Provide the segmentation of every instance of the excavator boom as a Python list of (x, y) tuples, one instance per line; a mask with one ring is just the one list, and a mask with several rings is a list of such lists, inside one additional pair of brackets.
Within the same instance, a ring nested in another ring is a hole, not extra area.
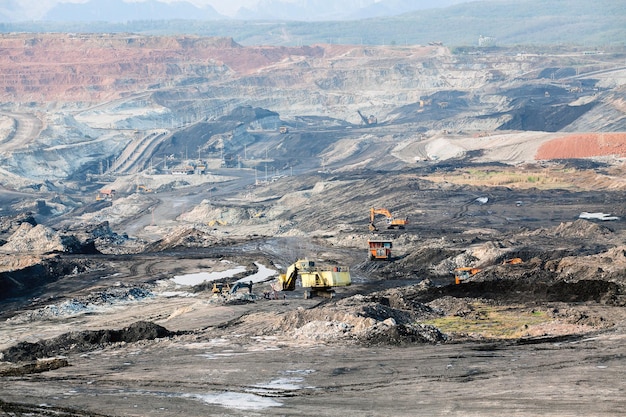
[(296, 279), (298, 274), (297, 262), (288, 267), (285, 274), (280, 274), (278, 278), (278, 284), (279, 288), (278, 291), (291, 291), (295, 290)]

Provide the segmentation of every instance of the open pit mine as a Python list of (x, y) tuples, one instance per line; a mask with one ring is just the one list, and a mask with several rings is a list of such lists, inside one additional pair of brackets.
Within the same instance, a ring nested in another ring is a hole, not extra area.
[(443, 44), (405, 46), (319, 45), (296, 47), (243, 46), (227, 38), (67, 34), (5, 34), (0, 39), (0, 413), (9, 416), (224, 416), (292, 415), (617, 416), (626, 408), (626, 221), (626, 71), (623, 49), (591, 53), (573, 48), (529, 49), (484, 48), (454, 53)]

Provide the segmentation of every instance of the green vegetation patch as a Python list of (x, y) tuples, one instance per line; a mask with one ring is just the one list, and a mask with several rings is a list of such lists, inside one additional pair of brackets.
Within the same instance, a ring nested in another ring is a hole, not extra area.
[(532, 326), (543, 324), (553, 320), (545, 312), (536, 310), (528, 311), (518, 308), (491, 306), (481, 303), (471, 304), (472, 311), (463, 315), (446, 316), (423, 322), (423, 324), (432, 325), (438, 328), (444, 333), (449, 334), (466, 335), (500, 339), (511, 339), (523, 337), (528, 334), (528, 329)]
[(529, 171), (512, 168), (508, 169), (495, 169), (477, 168), (475, 169), (458, 169), (440, 178), (436, 176), (429, 176), (425, 178), (434, 181), (439, 180), (457, 184), (463, 184), (477, 186), (490, 186), (494, 187), (503, 186), (521, 189), (529, 188), (546, 189), (579, 189), (574, 175), (577, 171), (573, 169), (559, 169), (555, 168), (548, 170), (546, 169)]

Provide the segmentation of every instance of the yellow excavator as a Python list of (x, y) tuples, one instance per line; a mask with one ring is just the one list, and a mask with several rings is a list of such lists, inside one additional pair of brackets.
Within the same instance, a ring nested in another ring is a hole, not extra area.
[(296, 287), (296, 280), (299, 276), (304, 290), (304, 298), (307, 299), (317, 295), (328, 298), (333, 298), (335, 293), (333, 289), (335, 287), (351, 285), (351, 278), (349, 268), (345, 266), (323, 267), (317, 266), (314, 261), (306, 259), (300, 259), (288, 267), (285, 274), (280, 274), (277, 280), (272, 286), (274, 292), (287, 291), (294, 291)]
[(136, 190), (137, 193), (152, 193), (153, 191), (153, 190), (149, 188), (144, 185), (137, 185)]
[(385, 208), (373, 208), (373, 206), (370, 210), (370, 217), (369, 230), (373, 232), (378, 230), (375, 224), (375, 217), (377, 214), (384, 215), (387, 219), (387, 229), (393, 229), (395, 228), (400, 229), (404, 229), (409, 222), (407, 218), (403, 219), (398, 219), (394, 218), (389, 210)]

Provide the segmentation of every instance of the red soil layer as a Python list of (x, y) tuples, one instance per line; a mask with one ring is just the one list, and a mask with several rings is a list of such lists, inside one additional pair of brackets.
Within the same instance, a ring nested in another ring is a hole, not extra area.
[(537, 151), (535, 159), (540, 160), (582, 158), (613, 155), (622, 157), (626, 155), (626, 133), (621, 132), (619, 133), (595, 133), (573, 134), (552, 140), (541, 145)]
[[(252, 73), (294, 56), (317, 58), (328, 56), (322, 47), (244, 47), (227, 38), (175, 37), (156, 37), (133, 35), (80, 34), (13, 34), (0, 36), (0, 101), (46, 101), (50, 100), (75, 101), (98, 101), (105, 98), (114, 98), (124, 93), (144, 89), (151, 85), (188, 77), (220, 77), (224, 78)], [(224, 73), (224, 66), (229, 70)]]
[(253, 46), (243, 46), (228, 38), (220, 38), (185, 36), (148, 36), (127, 34), (0, 34), (0, 101), (38, 102), (55, 101), (102, 101), (119, 97), (127, 93), (140, 91), (166, 84), (185, 83), (186, 79), (208, 79), (212, 82), (226, 81), (257, 74), (266, 69), (281, 66), (297, 65), (303, 58), (324, 67), (333, 65), (335, 60), (348, 59), (347, 65), (356, 65), (350, 59), (383, 60), (394, 54), (398, 57), (421, 59), (432, 53), (433, 47), (392, 48), (343, 45), (319, 45), (295, 47)]

